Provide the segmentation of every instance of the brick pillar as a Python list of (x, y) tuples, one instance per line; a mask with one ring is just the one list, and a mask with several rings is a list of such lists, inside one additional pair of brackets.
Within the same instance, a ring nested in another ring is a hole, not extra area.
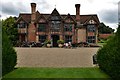
[(36, 28), (34, 24), (30, 24), (28, 28), (28, 40), (29, 42), (33, 42), (34, 41), (35, 43), (36, 39)]
[(39, 42), (39, 35), (36, 35), (36, 42)]
[(52, 35), (48, 34), (48, 40), (51, 40), (51, 36)]
[(62, 33), (59, 37), (60, 37), (60, 40), (64, 40), (63, 39)]

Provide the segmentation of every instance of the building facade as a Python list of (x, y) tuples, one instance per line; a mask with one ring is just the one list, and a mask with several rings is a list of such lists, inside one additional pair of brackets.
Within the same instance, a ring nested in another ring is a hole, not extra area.
[(51, 40), (53, 46), (57, 46), (57, 40), (64, 40), (66, 42), (76, 43), (83, 42), (93, 43), (97, 43), (98, 31), (99, 23), (100, 23), (98, 18), (96, 14), (86, 15), (80, 15), (80, 4), (75, 4), (76, 11), (76, 15), (64, 14), (59, 14), (59, 13), (56, 8), (53, 10), (51, 14), (47, 14), (36, 11), (36, 3), (31, 3), (31, 13), (20, 13), (18, 18), (17, 21), (19, 37), (19, 41), (34, 42), (39, 42), (43, 43), (47, 40)]

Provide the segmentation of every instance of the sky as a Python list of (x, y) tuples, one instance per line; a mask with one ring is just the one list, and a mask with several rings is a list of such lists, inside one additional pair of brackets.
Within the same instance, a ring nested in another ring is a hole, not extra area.
[(56, 8), (60, 14), (66, 14), (70, 13), (71, 15), (75, 15), (76, 13), (75, 4), (81, 4), (80, 10), (80, 14), (82, 15), (89, 14), (97, 14), (100, 21), (101, 22), (105, 23), (106, 25), (111, 27), (111, 28), (115, 29), (117, 28), (118, 20), (118, 3), (120, 0), (0, 0), (0, 15), (1, 19), (4, 19), (10, 16), (17, 16), (18, 18), (20, 12), (21, 13), (31, 13), (31, 8), (30, 3), (34, 2), (35, 3), (37, 4), (37, 10), (41, 13), (50, 13), (52, 12), (54, 8)]

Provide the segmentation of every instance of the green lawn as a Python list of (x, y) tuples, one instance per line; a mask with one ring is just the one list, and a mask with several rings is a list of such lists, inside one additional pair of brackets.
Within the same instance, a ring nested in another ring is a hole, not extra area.
[(106, 45), (106, 43), (98, 43), (98, 45), (102, 46)]
[(4, 76), (3, 78), (110, 78), (98, 68), (18, 68)]

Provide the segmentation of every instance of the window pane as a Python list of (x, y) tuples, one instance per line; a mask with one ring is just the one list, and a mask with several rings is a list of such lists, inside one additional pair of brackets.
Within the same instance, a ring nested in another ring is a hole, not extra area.
[(88, 25), (87, 28), (88, 31), (91, 32), (95, 32), (95, 25)]
[(38, 31), (45, 32), (46, 30), (45, 24), (38, 24)]
[(65, 24), (64, 27), (64, 31), (68, 32), (67, 31), (73, 32), (72, 31), (72, 25), (70, 24)]
[(39, 41), (42, 43), (44, 43), (46, 39), (46, 35), (39, 35)]
[(90, 43), (95, 43), (96, 37), (94, 36), (88, 36), (87, 38), (87, 42)]
[(24, 23), (19, 23), (18, 26), (20, 28), (25, 28), (26, 26), (26, 24)]
[(51, 21), (51, 31), (55, 32), (59, 32), (60, 31), (61, 21)]

